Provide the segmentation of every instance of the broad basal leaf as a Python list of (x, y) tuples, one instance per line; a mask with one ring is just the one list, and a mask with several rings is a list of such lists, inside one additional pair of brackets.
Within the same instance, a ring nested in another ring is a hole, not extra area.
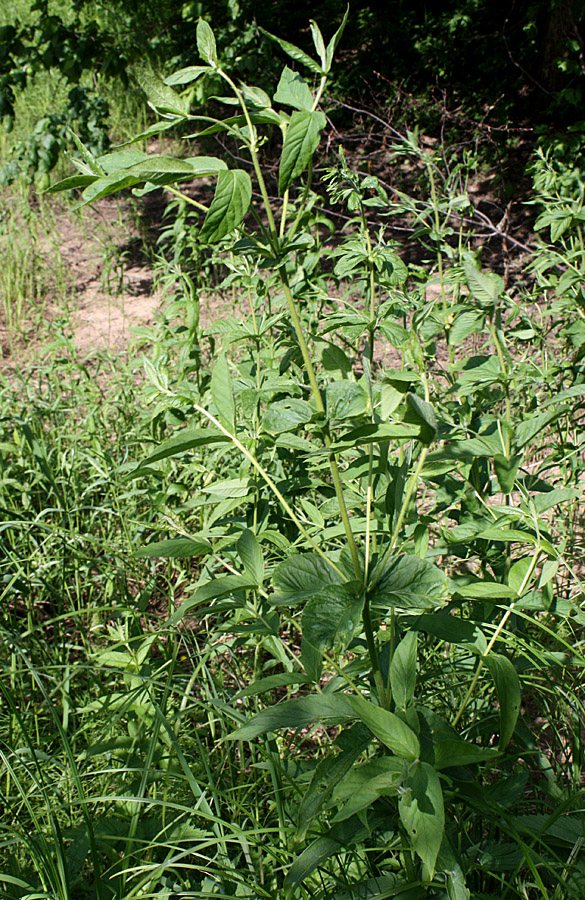
[(340, 585), (343, 580), (343, 576), (325, 562), (321, 556), (312, 552), (293, 554), (277, 565), (273, 573), (272, 582), (276, 593), (273, 598), (273, 602), (292, 605), (316, 595), (324, 588), (333, 584)]
[(279, 194), (284, 194), (291, 182), (305, 171), (319, 143), (321, 130), (326, 126), (326, 118), (322, 112), (300, 110), (293, 112), (287, 131), (282, 151), (279, 169)]
[(242, 170), (229, 170), (220, 172), (214, 198), (206, 216), (200, 235), (202, 240), (211, 243), (216, 242), (236, 228), (243, 220), (248, 210), (251, 201), (252, 187), (249, 175)]
[(438, 567), (428, 560), (409, 554), (391, 556), (384, 564), (382, 571), (374, 573), (376, 579), (369, 591), (370, 598), (372, 605), (381, 610), (386, 610), (392, 607), (401, 607), (407, 609), (419, 609), (424, 610), (442, 605), (446, 598), (446, 576)]
[(321, 651), (326, 651), (335, 646), (346, 647), (360, 624), (363, 598), (356, 597), (356, 592), (343, 583), (324, 587), (306, 602), (302, 617), (302, 628), (303, 642), (308, 641), (312, 646)]
[(262, 426), (265, 431), (274, 435), (286, 432), (292, 432), (301, 425), (308, 423), (314, 414), (314, 410), (308, 402), (297, 398), (289, 398), (269, 404), (262, 418)]

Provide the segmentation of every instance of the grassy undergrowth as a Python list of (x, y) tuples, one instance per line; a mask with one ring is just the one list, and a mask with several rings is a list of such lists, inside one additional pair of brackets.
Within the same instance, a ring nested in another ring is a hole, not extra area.
[[(313, 157), (326, 119), (319, 107), (341, 30), (327, 46), (314, 25), (315, 60), (282, 43), (280, 48), (317, 75), (316, 88), (286, 67), (273, 99), (257, 88), (236, 84), (219, 63), (213, 33), (203, 21), (197, 34), (202, 65), (181, 70), (162, 83), (149, 69), (140, 75), (163, 130), (177, 124), (222, 133), (227, 157), (149, 155), (133, 147), (84, 162), (56, 189), (82, 188), (87, 203), (134, 184), (138, 193), (170, 185), (176, 213), (166, 228), (158, 262), (170, 296), (144, 361), (145, 383), (120, 358), (81, 362), (64, 339), (51, 361), (2, 380), (1, 660), (0, 789), (5, 810), (0, 838), (0, 882), (10, 900), (159, 897), (382, 898), (581, 898), (585, 879), (583, 652), (583, 261), (582, 174), (543, 154), (534, 163), (541, 243), (513, 285), (482, 265), (465, 165), (408, 137), (390, 148), (418, 174), (411, 192), (390, 191), (378, 178), (352, 170), (343, 156), (313, 184)], [(191, 116), (185, 90), (212, 72), (230, 93), (227, 120)], [(201, 325), (198, 306), (219, 274), (218, 296), (238, 298), (242, 313)], [(394, 221), (408, 222), (417, 261), (408, 266), (386, 234)], [(282, 137), (277, 184), (264, 157), (266, 128)], [(323, 210), (324, 198), (348, 223), (339, 233)], [(183, 183), (203, 176), (210, 196), (188, 192)], [(245, 153), (251, 165), (232, 166)]]

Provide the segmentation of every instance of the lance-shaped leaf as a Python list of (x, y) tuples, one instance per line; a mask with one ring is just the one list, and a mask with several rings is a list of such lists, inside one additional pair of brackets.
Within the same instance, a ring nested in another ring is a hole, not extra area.
[(434, 874), (436, 862), (443, 838), (445, 821), (443, 795), (439, 777), (431, 764), (418, 762), (410, 771), (405, 783), (406, 789), (401, 798), (399, 805), (400, 818), (411, 840), (413, 848), (424, 864), (424, 877), (430, 880)]
[(327, 564), (320, 555), (313, 552), (294, 553), (277, 565), (273, 573), (272, 582), (276, 592), (271, 599), (278, 604), (294, 605), (313, 596), (329, 585), (341, 583), (344, 576)]
[(349, 4), (347, 7), (341, 23), (339, 27), (328, 44), (326, 51), (326, 63), (325, 67), (326, 73), (330, 71), (335, 51), (340, 41), (348, 20), (349, 12)]
[(216, 242), (235, 229), (243, 220), (248, 210), (251, 201), (252, 187), (249, 175), (242, 170), (228, 170), (220, 172), (213, 201), (208, 211), (200, 233), (201, 240), (211, 243)]
[(151, 557), (158, 558), (186, 558), (205, 555), (210, 552), (212, 548), (208, 541), (200, 539), (180, 538), (154, 542), (140, 548), (132, 555), (137, 558)]
[(303, 64), (312, 71), (317, 74), (321, 75), (325, 74), (321, 66), (302, 50), (296, 46), (287, 41), (277, 37), (261, 27), (261, 32), (274, 41), (294, 60)]
[(331, 723), (341, 723), (356, 717), (351, 702), (351, 698), (344, 694), (324, 694), (312, 695), (282, 703), (264, 710), (256, 715), (247, 723), (228, 735), (226, 739), (250, 741), (257, 737), (270, 731), (276, 731), (283, 728), (291, 729), (304, 728), (315, 724), (321, 721), (327, 721)]
[(500, 654), (492, 653), (483, 658), (494, 680), (498, 702), (500, 709), (500, 728), (499, 749), (503, 750), (512, 738), (520, 710), (522, 694), (518, 674), (512, 662), (507, 657)]
[(293, 107), (299, 110), (311, 111), (313, 107), (313, 98), (308, 85), (301, 77), (298, 73), (294, 72), (286, 65), (281, 75), (277, 90), (272, 99), (277, 103)]
[(208, 175), (213, 175), (227, 167), (221, 160), (210, 157), (197, 157), (181, 160), (164, 156), (153, 156), (129, 167), (121, 167), (107, 175), (98, 178), (85, 189), (82, 195), (83, 199), (78, 208), (129, 187), (146, 182), (161, 186)]
[(417, 669), (417, 631), (410, 631), (397, 646), (393, 655), (390, 670), (390, 679), (392, 696), (397, 707), (404, 710), (410, 705), (414, 697)]
[(150, 104), (158, 111), (162, 113), (169, 113), (186, 118), (189, 112), (189, 101), (178, 94), (154, 71), (150, 63), (141, 62), (134, 65), (133, 72), (140, 86), (145, 93)]
[(292, 115), (287, 131), (282, 151), (279, 169), (279, 192), (281, 196), (287, 190), (291, 182), (305, 171), (319, 143), (321, 130), (326, 126), (326, 119), (323, 113), (319, 111), (296, 110)]
[(211, 377), (211, 394), (221, 423), (230, 433), (235, 434), (236, 429), (235, 422), (235, 405), (232, 381), (226, 356), (223, 352), (218, 358), (215, 364)]
[(211, 28), (207, 22), (201, 18), (198, 23), (196, 33), (197, 48), (200, 55), (207, 63), (214, 67), (217, 67), (217, 54), (215, 37)]
[(360, 696), (353, 696), (347, 698), (354, 712), (355, 716), (367, 726), (377, 738), (397, 756), (408, 761), (415, 761), (420, 755), (420, 746), (417, 736), (407, 724), (396, 715), (371, 703)]

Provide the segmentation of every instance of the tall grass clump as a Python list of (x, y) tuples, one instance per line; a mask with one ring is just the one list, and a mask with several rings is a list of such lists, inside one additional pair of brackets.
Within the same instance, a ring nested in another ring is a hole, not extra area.
[[(582, 476), (582, 307), (577, 279), (562, 292), (557, 274), (579, 263), (580, 212), (531, 261), (539, 277), (530, 289), (512, 289), (485, 267), (466, 221), (474, 218), (464, 176), (410, 135), (392, 148), (421, 170), (417, 194), (390, 194), (378, 178), (352, 170), (343, 153), (317, 184), (313, 160), (327, 120), (321, 106), (345, 18), (328, 44), (313, 21), (314, 56), (269, 35), (289, 58), (273, 94), (231, 78), (205, 20), (196, 28), (200, 62), (161, 79), (147, 65), (137, 73), (158, 118), (147, 135), (182, 126), (199, 138), (221, 134), (227, 157), (150, 155), (131, 145), (96, 159), (90, 152), (54, 190), (82, 189), (81, 205), (132, 186), (138, 195), (163, 186), (181, 203), (166, 283), (175, 285), (175, 302), (144, 366), (148, 381), (139, 419), (134, 397), (118, 397), (106, 422), (91, 404), (95, 442), (77, 428), (75, 451), (28, 420), (5, 450), (15, 475), (6, 488), (14, 498), (29, 481), (33, 513), (11, 528), (6, 578), (4, 743), (1, 784), (15, 815), (2, 837), (3, 883), (8, 896), (76, 897), (423, 898), (580, 898), (584, 881), (582, 589), (578, 564)], [(191, 252), (226, 272), (219, 290), (238, 298), (243, 314), (216, 320), (203, 332), (197, 311), (210, 280), (188, 266)], [(190, 114), (191, 85), (208, 78), (222, 81), (227, 117)], [(412, 225), (421, 264), (407, 266), (384, 226), (398, 215)], [(326, 196), (347, 215), (347, 228), (335, 235), (321, 210)], [(200, 177), (215, 187), (209, 201), (184, 185)], [(538, 184), (545, 216), (564, 200)], [(44, 609), (29, 599), (36, 580), (49, 584)], [(277, 174), (266, 155), (279, 139)], [(76, 421), (90, 423), (89, 411), (76, 402)], [(37, 563), (21, 573), (33, 550)]]

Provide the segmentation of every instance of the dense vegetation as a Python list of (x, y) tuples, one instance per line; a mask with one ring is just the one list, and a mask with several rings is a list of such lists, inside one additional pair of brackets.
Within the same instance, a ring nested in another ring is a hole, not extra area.
[[(547, 103), (506, 94), (498, 159), (515, 166), (513, 128), (538, 121), (561, 124), (580, 88), (579, 3), (539, 4), (509, 13), (473, 0), (432, 13), (417, 4), (388, 4), (412, 39), (390, 69), (387, 52), (397, 34), (369, 3), (350, 13), (333, 1), (309, 12), (337, 17), (324, 38), (301, 4), (272, 3), (265, 21), (253, 3), (185, 4), (177, 25), (175, 4), (37, 5), (12, 28), (4, 63), (5, 113), (20, 131), (5, 148), (13, 194), (5, 208), (2, 287), (5, 325), (14, 338), (14, 363), (1, 378), (1, 528), (0, 885), (9, 900), (68, 900), (196, 897), (479, 900), (483, 897), (581, 899), (585, 883), (583, 644), (583, 450), (585, 321), (583, 177), (579, 130), (526, 147), (533, 232), (490, 217), (510, 186), (500, 178), (497, 194), (477, 198), (491, 174), (474, 124), (468, 140), (452, 143), (407, 127), (439, 74), (464, 106), (456, 128), (463, 128), (474, 98), (488, 103), (483, 61), (452, 70), (451, 39), (473, 28), (494, 42), (523, 32), (521, 72), (552, 78), (553, 59), (565, 60), (560, 81), (545, 83)], [(63, 192), (80, 211), (130, 189), (138, 205), (163, 193), (167, 203), (152, 255), (167, 297), (155, 327), (138, 335), (143, 354), (79, 356), (64, 323), (53, 322), (49, 356), (19, 366), (17, 330), (41, 310), (36, 241), (27, 262), (35, 277), (17, 282), (17, 230), (50, 219), (50, 201)], [(350, 150), (320, 155), (331, 114), (357, 133), (342, 99), (356, 90), (371, 51), (385, 60), (384, 78), (411, 78), (409, 98), (391, 121), (391, 97), (362, 145), (377, 150), (365, 159)], [(44, 125), (28, 138), (35, 84), (15, 77), (21, 60), (36, 54), (36, 82), (57, 68), (63, 106), (52, 145)], [(27, 179), (46, 185), (55, 162), (59, 171), (48, 194), (31, 201)], [(146, 59), (139, 44), (139, 23), (156, 31)], [(150, 113), (139, 116), (129, 73), (148, 100)], [(112, 109), (135, 112), (122, 129), (113, 128)], [(355, 51), (356, 66), (336, 74), (336, 59)], [(212, 297), (216, 315), (204, 327), (199, 313)], [(559, 9), (570, 15), (571, 29), (553, 29)], [(68, 142), (75, 173), (56, 160)], [(108, 87), (90, 80), (99, 58)], [(67, 106), (74, 91), (82, 114)]]

